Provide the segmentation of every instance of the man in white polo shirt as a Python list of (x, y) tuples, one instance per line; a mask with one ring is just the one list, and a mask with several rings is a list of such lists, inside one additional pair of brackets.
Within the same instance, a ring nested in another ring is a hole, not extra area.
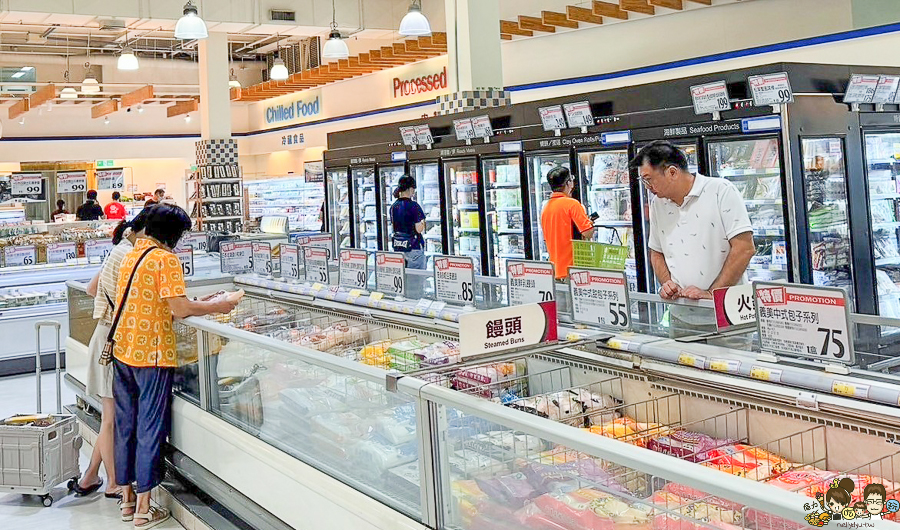
[[(629, 165), (637, 169), (640, 180), (654, 196), (650, 206), (649, 251), (652, 268), (661, 286), (658, 294), (667, 301), (682, 298), (697, 300), (712, 299), (712, 290), (744, 283), (746, 269), (755, 252), (751, 223), (742, 197), (733, 184), (724, 178), (712, 178), (689, 172), (686, 155), (670, 142), (658, 141), (643, 147)], [(677, 330), (716, 331), (713, 311), (673, 306), (671, 311), (672, 327)]]

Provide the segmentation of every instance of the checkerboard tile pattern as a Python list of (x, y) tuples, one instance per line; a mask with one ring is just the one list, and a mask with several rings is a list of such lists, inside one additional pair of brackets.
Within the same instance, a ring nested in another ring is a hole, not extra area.
[(203, 140), (196, 142), (196, 163), (199, 166), (212, 165), (236, 165), (238, 162), (238, 151), (237, 142), (232, 139), (226, 139), (224, 140)]
[(487, 108), (491, 108), (507, 106), (511, 104), (511, 97), (508, 91), (497, 89), (480, 89), (472, 91), (463, 91), (451, 94), (443, 95), (437, 98), (437, 104), (441, 107), (439, 111), (440, 115), (447, 115)]

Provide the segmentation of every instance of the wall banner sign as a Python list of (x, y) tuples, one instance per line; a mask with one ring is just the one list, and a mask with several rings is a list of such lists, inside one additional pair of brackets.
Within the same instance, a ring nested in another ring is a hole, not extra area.
[(248, 241), (220, 242), (220, 269), (222, 273), (229, 274), (243, 274), (252, 272), (253, 268), (253, 243)]
[(124, 190), (124, 170), (120, 168), (114, 169), (97, 170), (95, 174), (98, 184), (98, 190)]
[(424, 72), (420, 69), (414, 69), (412, 73), (395, 77), (392, 81), (392, 99), (399, 99), (430, 94), (436, 94), (448, 88), (448, 77), (447, 66), (441, 68)]
[(405, 258), (402, 253), (384, 252), (377, 252), (375, 262), (376, 291), (397, 296), (405, 296), (406, 286)]
[(471, 312), (460, 315), (459, 324), (460, 349), (462, 358), (471, 357), (550, 342), (558, 340), (556, 301), (552, 301), (484, 311)]
[(555, 300), (555, 269), (553, 263), (549, 262), (518, 260), (507, 260), (507, 290), (510, 305), (522, 305)]
[(323, 101), (321, 90), (314, 90), (312, 91), (303, 91), (301, 97), (293, 97), (286, 100), (280, 100), (277, 104), (273, 103), (264, 109), (265, 123), (269, 125), (284, 125), (309, 121), (316, 119), (322, 116), (323, 110)]
[(75, 193), (87, 191), (87, 175), (86, 171), (70, 171), (66, 172), (57, 172), (57, 193)]
[(630, 304), (627, 279), (624, 272), (594, 269), (570, 267), (570, 289), (573, 307), (573, 320), (577, 322), (599, 326), (604, 328), (627, 331), (631, 327)]
[(753, 286), (749, 284), (744, 284), (725, 288), (717, 289), (713, 292), (716, 317), (717, 330), (721, 332), (740, 327), (756, 326), (756, 310)]
[(474, 305), (474, 263), (471, 257), (445, 256), (438, 255), (434, 257), (434, 275), (435, 295), (438, 301), (455, 304), (468, 305)]

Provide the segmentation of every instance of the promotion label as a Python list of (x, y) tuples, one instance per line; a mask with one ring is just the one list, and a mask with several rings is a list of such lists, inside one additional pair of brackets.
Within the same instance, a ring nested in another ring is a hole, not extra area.
[(900, 87), (900, 76), (893, 76), (883, 75), (879, 77), (879, 81), (873, 96), (872, 103), (879, 104), (888, 104), (893, 103)]
[(254, 273), (259, 275), (268, 276), (272, 274), (273, 270), (271, 243), (265, 242), (252, 242), (252, 248), (253, 264), (252, 268)]
[(762, 351), (830, 362), (852, 364), (855, 359), (852, 330), (849, 323), (849, 314), (846, 294), (842, 289), (758, 282), (754, 283), (760, 347)]
[(304, 269), (306, 281), (322, 283), (328, 285), (330, 281), (328, 262), (329, 256), (329, 249), (309, 245), (302, 247), (304, 255)]
[(85, 255), (89, 261), (97, 261), (104, 262), (114, 247), (112, 239), (96, 239), (94, 240), (86, 240), (84, 243)]
[(28, 174), (15, 174), (11, 176), (11, 194), (17, 196), (34, 195), (42, 193), (42, 177), (41, 173), (30, 173)]
[(721, 332), (740, 326), (748, 326), (755, 325), (756, 319), (755, 299), (753, 285), (745, 284), (725, 288), (717, 289), (713, 292), (717, 329)]
[(439, 255), (434, 257), (434, 274), (435, 296), (437, 300), (455, 304), (474, 305), (474, 262), (470, 257), (444, 256)]
[(563, 108), (570, 128), (590, 127), (594, 125), (594, 120), (589, 102), (585, 101), (577, 102), (564, 104)]
[(70, 259), (77, 259), (77, 244), (74, 242), (62, 242), (60, 243), (51, 243), (47, 245), (47, 260), (49, 264), (65, 263)]
[(368, 254), (365, 250), (349, 249), (341, 249), (339, 256), (339, 286), (351, 289), (367, 289), (368, 279)]
[(730, 110), (730, 100), (725, 81), (719, 81), (702, 85), (691, 86), (691, 92), (694, 108), (696, 114), (707, 114), (720, 112)]
[(562, 106), (558, 105), (554, 106), (539, 108), (539, 113), (542, 123), (544, 131), (548, 131), (561, 130), (566, 128), (566, 122)]
[(557, 340), (557, 322), (556, 301), (483, 311), (463, 313), (459, 318), (459, 331), (461, 357), (465, 358), (512, 349), (524, 347)]
[(753, 76), (748, 78), (748, 83), (751, 89), (754, 105), (758, 106), (779, 105), (793, 102), (793, 94), (788, 74), (785, 72)]
[(325, 232), (321, 233), (308, 235), (292, 235), (290, 238), (291, 242), (296, 244), (301, 247), (310, 246), (328, 249), (330, 259), (330, 254), (332, 247), (333, 238), (331, 233)]
[(415, 127), (415, 131), (418, 145), (431, 145), (434, 143), (431, 131), (429, 125), (420, 125)]
[(4, 251), (5, 256), (5, 267), (26, 266), (34, 265), (36, 262), (36, 247), (32, 245), (30, 246), (16, 246), (6, 247)]
[(280, 244), (280, 254), (281, 276), (283, 280), (298, 281), (301, 279), (301, 253), (299, 245), (285, 244)]
[(474, 127), (471, 119), (462, 119), (453, 121), (455, 133), (457, 140), (461, 141), (474, 139), (476, 137)]
[(87, 175), (85, 171), (73, 171), (69, 172), (57, 172), (57, 193), (68, 193), (85, 192), (87, 189)]
[(870, 103), (873, 99), (879, 83), (880, 75), (865, 75), (855, 74), (851, 76), (847, 89), (846, 89), (843, 103)]
[(490, 119), (488, 116), (479, 116), (471, 119), (474, 134), (476, 138), (489, 138), (493, 136), (493, 131)]
[(229, 274), (243, 274), (252, 272), (253, 268), (253, 243), (248, 241), (229, 241), (220, 243), (220, 269), (222, 273)]
[(377, 252), (375, 262), (376, 291), (399, 296), (405, 296), (406, 287), (405, 259), (403, 253)]
[(120, 190), (124, 189), (124, 170), (120, 168), (120, 169), (97, 170), (95, 174), (97, 179), (99, 190)]
[(570, 272), (570, 289), (573, 307), (573, 320), (580, 323), (596, 325), (617, 330), (629, 330), (631, 325), (630, 306), (627, 280), (624, 272), (593, 269), (577, 268), (571, 267)]
[(507, 260), (507, 289), (510, 306), (551, 301), (555, 300), (555, 269), (553, 263), (548, 262), (517, 260)]
[(178, 248), (192, 248), (196, 252), (208, 252), (208, 234), (205, 232), (187, 232), (182, 237), (178, 244)]
[(399, 127), (403, 143), (408, 146), (414, 146), (418, 145), (417, 136), (415, 127)]
[(189, 246), (182, 248), (176, 249), (175, 252), (181, 264), (184, 277), (188, 278), (192, 277), (194, 273), (194, 269), (193, 248)]

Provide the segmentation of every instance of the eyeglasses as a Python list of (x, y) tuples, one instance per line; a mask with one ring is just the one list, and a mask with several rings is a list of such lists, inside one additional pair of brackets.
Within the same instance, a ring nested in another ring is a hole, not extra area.
[[(644, 186), (649, 186), (651, 177), (649, 176), (643, 177), (639, 176), (638, 179)], [(671, 167), (675, 167), (671, 165), (663, 167), (660, 171), (664, 173)]]
[(884, 501), (880, 499), (866, 499), (866, 501), (865, 501), (867, 505), (879, 505), (884, 504)]

